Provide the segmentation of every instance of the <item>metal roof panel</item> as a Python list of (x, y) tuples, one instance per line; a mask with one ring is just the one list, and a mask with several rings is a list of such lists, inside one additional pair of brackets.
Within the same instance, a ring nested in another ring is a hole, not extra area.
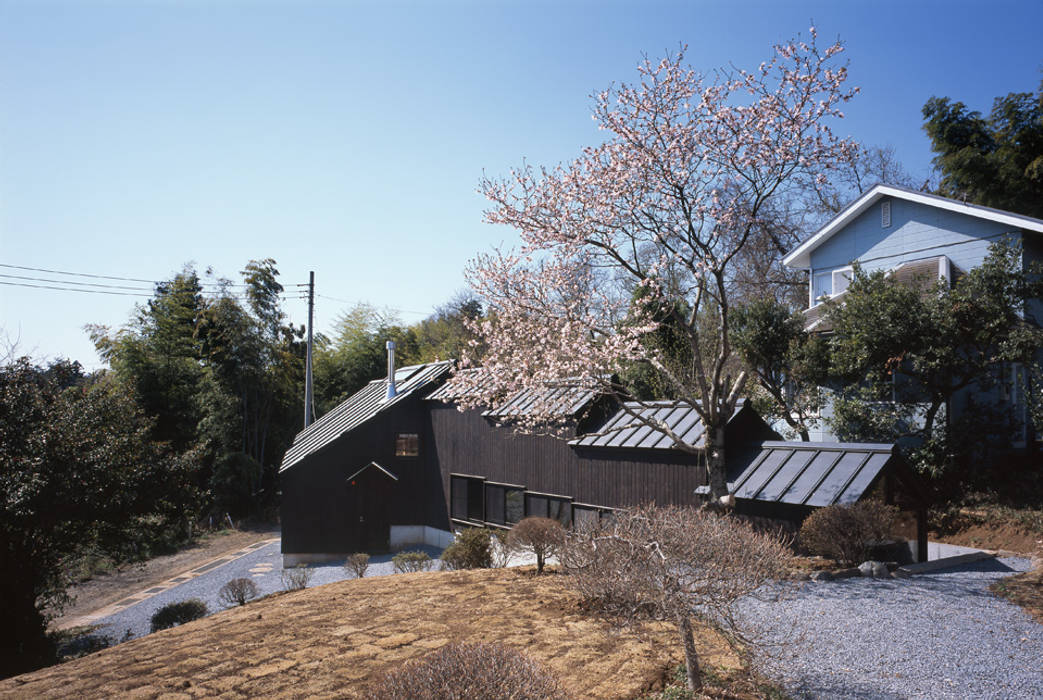
[[(298, 434), (284, 456), (280, 472), (298, 463), (307, 456), (320, 450), (378, 414), (446, 376), (453, 363), (446, 361), (402, 368), (396, 372), (396, 396), (386, 400), (386, 379), (379, 379), (369, 382), (357, 392)], [(399, 380), (400, 375), (406, 379)]]

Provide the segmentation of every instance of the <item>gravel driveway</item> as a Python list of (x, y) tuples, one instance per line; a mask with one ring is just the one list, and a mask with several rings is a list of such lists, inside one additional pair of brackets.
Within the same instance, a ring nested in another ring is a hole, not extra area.
[[(105, 635), (120, 641), (127, 634), (137, 637), (150, 633), (151, 616), (164, 605), (192, 598), (199, 598), (206, 602), (211, 613), (220, 611), (225, 607), (218, 599), (219, 590), (227, 582), (236, 578), (249, 578), (257, 585), (260, 596), (284, 590), (282, 560), (279, 542), (273, 542), (230, 562), (216, 566), (198, 576), (97, 621), (102, 626), (95, 634)], [(308, 588), (349, 578), (342, 564), (308, 567), (311, 575)], [(366, 578), (394, 573), (390, 555), (372, 555)], [(430, 547), (416, 547), (435, 559), (441, 554), (441, 549)]]
[(1021, 609), (990, 594), (987, 587), (996, 580), (1030, 568), (1026, 559), (1005, 558), (988, 560), (908, 579), (847, 579), (830, 582), (808, 582), (780, 602), (750, 602), (744, 609), (751, 619), (766, 627), (775, 640), (799, 640), (777, 648), (762, 664), (767, 675), (781, 682), (797, 698), (1043, 698), (1043, 627)]

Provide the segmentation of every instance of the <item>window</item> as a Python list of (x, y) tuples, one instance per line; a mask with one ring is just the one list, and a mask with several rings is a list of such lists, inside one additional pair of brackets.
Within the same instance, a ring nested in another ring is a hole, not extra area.
[(505, 524), (505, 486), (497, 484), (487, 484), (485, 493), (486, 511), (486, 521), (498, 524)]
[(488, 483), (485, 487), (485, 522), (503, 525), (513, 524), (524, 518), (524, 488), (519, 486), (495, 483)]
[(395, 450), (395, 456), (415, 457), (419, 455), (419, 436), (415, 433), (398, 433), (396, 437)]
[(577, 530), (587, 530), (596, 529), (599, 523), (599, 516), (598, 509), (593, 507), (573, 505), (573, 515), (574, 525)]
[(886, 200), (881, 203), (881, 228), (889, 228), (891, 225), (891, 200)]
[(847, 267), (832, 271), (832, 294), (837, 295), (845, 291), (848, 287), (853, 277), (853, 268)]
[(450, 485), (451, 517), (458, 520), (484, 521), (484, 479), (476, 477), (467, 477), (450, 475)]
[(525, 510), (527, 516), (547, 517), (558, 521), (564, 526), (570, 525), (572, 520), (572, 505), (570, 499), (542, 494), (526, 494)]
[(513, 524), (519, 522), (524, 516), (524, 490), (520, 488), (507, 488), (505, 491), (505, 516), (506, 524)]
[(579, 530), (587, 530), (594, 529), (602, 525), (608, 525), (612, 523), (614, 518), (614, 513), (613, 509), (597, 507), (597, 506), (582, 504), (571, 504), (571, 512), (574, 527)]
[(832, 294), (832, 271), (815, 273), (813, 281), (813, 292), (816, 303), (823, 298), (829, 298)]

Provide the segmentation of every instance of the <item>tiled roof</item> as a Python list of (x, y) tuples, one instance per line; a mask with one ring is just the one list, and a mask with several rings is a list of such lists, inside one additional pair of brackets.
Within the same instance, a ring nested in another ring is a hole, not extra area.
[(386, 379), (372, 380), (361, 389), (297, 435), (284, 457), (280, 471), (285, 470), (349, 432), (379, 413), (395, 405), (414, 393), (429, 388), (436, 382), (447, 376), (452, 367), (452, 362), (446, 361), (400, 368), (396, 372), (396, 396), (386, 401)]

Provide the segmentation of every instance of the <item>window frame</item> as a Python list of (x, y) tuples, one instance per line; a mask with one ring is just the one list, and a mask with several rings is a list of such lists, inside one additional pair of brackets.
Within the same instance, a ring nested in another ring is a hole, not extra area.
[[(411, 458), (420, 456), (420, 437), (419, 433), (409, 432), (396, 432), (395, 437), (395, 457), (402, 457)], [(409, 451), (411, 445), (413, 450)]]
[[(449, 507), (451, 520), (463, 523), (473, 524), (485, 522), (485, 478), (474, 475), (451, 473), (449, 477), (450, 481), (450, 492)], [(472, 502), (471, 498), (473, 485), (478, 485), (477, 491), (480, 495), (480, 517), (476, 519), (472, 517)], [(466, 492), (464, 496), (464, 513), (462, 518), (458, 512), (457, 507), (458, 503), (456, 485), (462, 482), (466, 485)]]

